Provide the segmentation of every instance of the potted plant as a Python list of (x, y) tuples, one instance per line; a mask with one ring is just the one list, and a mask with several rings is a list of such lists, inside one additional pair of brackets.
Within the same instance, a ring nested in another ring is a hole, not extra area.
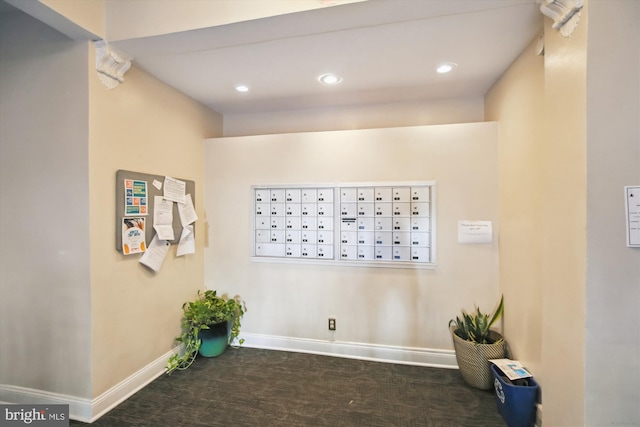
[(208, 290), (203, 293), (198, 289), (197, 298), (193, 301), (188, 301), (183, 304), (182, 333), (176, 340), (184, 345), (184, 352), (180, 354), (174, 354), (168, 359), (167, 373), (188, 368), (193, 362), (198, 354), (207, 357), (214, 357), (223, 353), (228, 345), (236, 347), (243, 343), (245, 339), (238, 339), (241, 326), (241, 319), (246, 310), (246, 305), (239, 297), (229, 298), (218, 296), (216, 290)]
[(449, 327), (452, 333), (456, 359), (463, 378), (472, 387), (488, 390), (493, 386), (493, 375), (491, 371), (489, 359), (505, 358), (506, 347), (503, 335), (489, 328), (502, 316), (504, 309), (504, 298), (502, 297), (492, 314), (482, 313), (478, 307), (470, 314), (462, 309), (462, 317), (457, 317), (449, 322)]

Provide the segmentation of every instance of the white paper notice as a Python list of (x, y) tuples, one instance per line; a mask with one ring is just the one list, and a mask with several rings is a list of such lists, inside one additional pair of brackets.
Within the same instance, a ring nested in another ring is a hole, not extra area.
[(190, 194), (185, 195), (185, 203), (178, 203), (178, 210), (181, 221), (181, 226), (185, 227), (195, 222), (198, 218), (193, 205), (192, 199)]
[(153, 226), (160, 240), (174, 240), (173, 223), (173, 202), (166, 200), (161, 196), (154, 196), (154, 211)]
[(157, 190), (161, 190), (162, 188), (162, 182), (158, 180), (154, 179), (152, 183), (152, 184)]
[(139, 262), (140, 263), (148, 267), (154, 271), (158, 272), (168, 252), (170, 245), (169, 241), (160, 240), (157, 235), (155, 235), (145, 253), (140, 257)]
[(458, 243), (464, 244), (492, 243), (492, 221), (464, 221), (458, 221)]
[(181, 256), (183, 255), (195, 253), (195, 243), (193, 225), (188, 226), (184, 227), (181, 236), (178, 246), (176, 256)]
[(626, 186), (625, 189), (626, 214), (627, 222), (627, 247), (640, 247), (640, 186)]
[(166, 176), (165, 175), (164, 186), (164, 199), (170, 200), (179, 203), (185, 203), (185, 196), (186, 182)]

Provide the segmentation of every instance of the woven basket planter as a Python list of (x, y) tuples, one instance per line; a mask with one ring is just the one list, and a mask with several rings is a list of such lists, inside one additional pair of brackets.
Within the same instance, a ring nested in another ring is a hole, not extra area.
[[(480, 389), (488, 390), (493, 387), (494, 380), (488, 360), (504, 358), (506, 345), (504, 340), (494, 344), (478, 344), (461, 338), (453, 331), (452, 336), (458, 365), (463, 378), (470, 386)], [(489, 338), (495, 341), (503, 337), (502, 335), (494, 331), (490, 331)]]

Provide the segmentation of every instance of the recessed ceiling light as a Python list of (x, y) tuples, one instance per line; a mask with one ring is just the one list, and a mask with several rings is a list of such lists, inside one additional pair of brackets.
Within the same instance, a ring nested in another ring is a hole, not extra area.
[(340, 82), (341, 82), (342, 78), (340, 76), (330, 73), (326, 73), (328, 74), (324, 74), (319, 77), (319, 81), (325, 84), (330, 85), (336, 84)]
[(443, 63), (436, 68), (436, 71), (441, 74), (443, 74), (447, 73), (451, 71), (457, 67), (457, 64), (453, 63)]
[(247, 92), (249, 91), (249, 87), (247, 85), (241, 84), (239, 84), (235, 86), (235, 89), (239, 92)]

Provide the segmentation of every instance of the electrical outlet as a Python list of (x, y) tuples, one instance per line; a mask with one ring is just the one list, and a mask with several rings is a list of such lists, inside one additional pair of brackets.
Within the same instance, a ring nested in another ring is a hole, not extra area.
[(336, 319), (334, 318), (328, 318), (328, 329), (332, 331), (335, 331), (336, 329)]

